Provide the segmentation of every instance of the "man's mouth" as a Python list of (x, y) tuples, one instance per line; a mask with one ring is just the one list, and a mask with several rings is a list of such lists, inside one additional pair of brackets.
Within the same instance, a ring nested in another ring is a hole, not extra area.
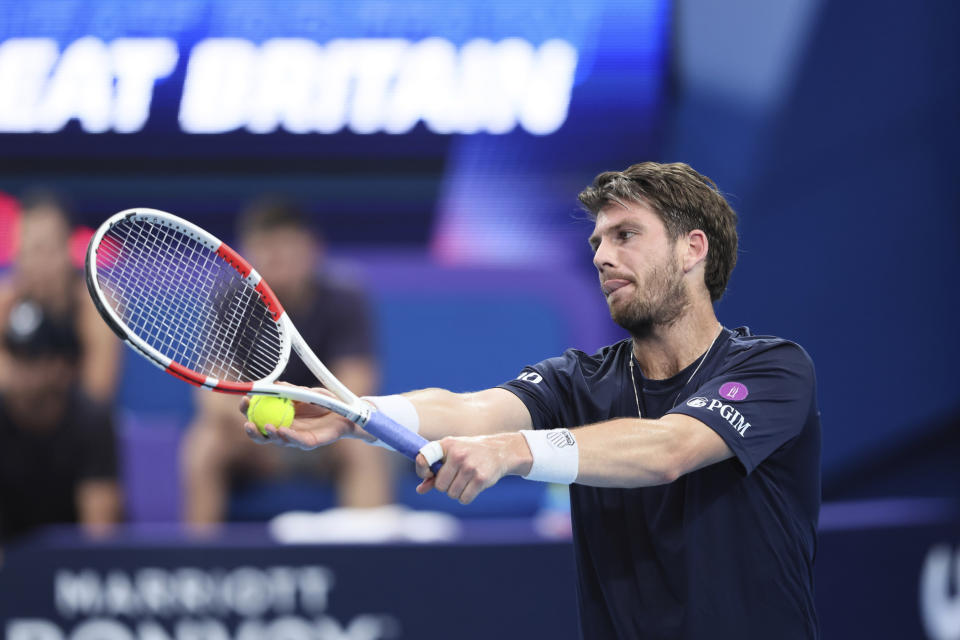
[(630, 284), (630, 281), (623, 279), (611, 279), (602, 282), (602, 289), (605, 296), (608, 296), (617, 290)]

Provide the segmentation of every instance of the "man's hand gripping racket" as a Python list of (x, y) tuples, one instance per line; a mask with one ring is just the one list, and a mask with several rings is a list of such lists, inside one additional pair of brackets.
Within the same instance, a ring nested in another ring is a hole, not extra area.
[[(343, 416), (413, 461), (422, 450), (434, 473), (439, 470), (441, 454), (422, 437), (375, 410), (345, 387), (307, 346), (267, 283), (238, 253), (204, 230), (167, 212), (137, 208), (117, 213), (101, 225), (90, 242), (86, 258), (86, 283), (99, 312), (115, 333), (139, 354), (172, 375), (193, 385), (224, 393), (271, 395), (315, 405)], [(274, 383), (288, 362), (292, 348), (333, 396), (305, 388)]]

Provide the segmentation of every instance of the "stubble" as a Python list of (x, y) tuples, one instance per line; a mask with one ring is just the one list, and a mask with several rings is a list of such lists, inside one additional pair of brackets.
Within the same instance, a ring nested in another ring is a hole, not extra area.
[(636, 282), (635, 295), (632, 299), (610, 309), (612, 319), (636, 338), (641, 339), (652, 334), (658, 327), (669, 326), (680, 317), (689, 303), (689, 297), (683, 282), (683, 270), (668, 262), (652, 269), (643, 282)]

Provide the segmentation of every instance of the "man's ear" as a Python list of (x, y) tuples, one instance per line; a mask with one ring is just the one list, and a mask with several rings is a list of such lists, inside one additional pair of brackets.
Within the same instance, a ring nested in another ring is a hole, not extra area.
[(705, 261), (709, 247), (709, 241), (704, 231), (695, 229), (687, 233), (685, 237), (681, 239), (683, 243), (682, 250), (683, 268), (685, 272), (689, 272), (698, 264)]

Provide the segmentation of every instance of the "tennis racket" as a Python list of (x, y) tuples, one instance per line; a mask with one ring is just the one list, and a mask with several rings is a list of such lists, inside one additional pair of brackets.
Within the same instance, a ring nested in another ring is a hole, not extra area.
[[(140, 355), (173, 376), (191, 384), (222, 393), (276, 396), (318, 405), (345, 417), (412, 460), (428, 441), (369, 406), (343, 385), (308, 347), (266, 282), (236, 251), (196, 225), (166, 212), (138, 207), (117, 213), (103, 223), (90, 241), (86, 257), (86, 284), (99, 312), (114, 332)], [(287, 365), (292, 348), (327, 390), (337, 399), (308, 390), (273, 383)], [(439, 471), (440, 462), (433, 463), (434, 472)]]

